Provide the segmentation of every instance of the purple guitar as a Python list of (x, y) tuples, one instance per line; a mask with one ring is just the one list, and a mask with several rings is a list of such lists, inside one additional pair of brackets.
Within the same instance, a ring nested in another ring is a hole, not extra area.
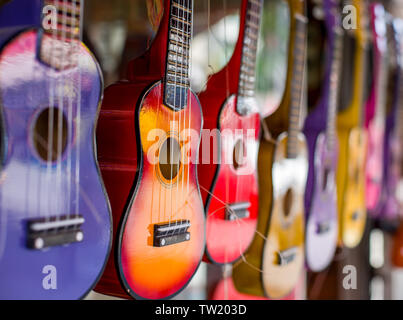
[(401, 149), (401, 142), (403, 138), (402, 122), (403, 116), (403, 70), (401, 42), (403, 35), (403, 20), (388, 18), (387, 31), (390, 55), (389, 66), (390, 73), (388, 82), (389, 84), (388, 88), (387, 111), (383, 149), (384, 156), (383, 167), (383, 183), (382, 194), (378, 208), (378, 217), (387, 221), (395, 221), (400, 212), (400, 207), (396, 191), (401, 175), (401, 164), (403, 159), (403, 155)]
[(83, 3), (78, 0), (55, 1), (47, 0), (44, 5), (56, 5), (54, 12), (58, 12), (58, 23), (49, 28), (18, 31), (2, 31), (0, 35), (0, 116), (1, 123), (0, 218), (0, 299), (75, 299), (84, 297), (95, 284), (104, 267), (111, 243), (111, 218), (109, 208), (96, 161), (94, 140), (95, 122), (103, 87), (100, 69), (93, 57), (81, 42), (80, 19)]
[[(336, 121), (338, 86), (341, 60), (342, 35), (336, 0), (324, 0), (322, 8), (312, 2), (310, 8), (311, 15), (309, 23), (310, 25), (308, 37), (311, 36), (310, 43), (322, 43), (322, 47), (317, 48), (319, 52), (319, 56), (308, 58), (308, 75), (309, 87), (308, 104), (315, 107), (309, 114), (305, 121), (304, 132), (307, 138), (309, 150), (309, 167), (308, 178), (305, 196), (306, 218), (306, 264), (311, 271), (321, 271), (331, 262), (336, 248), (338, 231), (336, 183), (335, 179), (338, 157), (338, 147), (336, 129)], [(320, 59), (323, 52), (325, 56), (325, 70), (315, 70), (315, 66), (322, 64)], [(319, 9), (323, 12), (325, 19), (324, 23), (312, 15)]]

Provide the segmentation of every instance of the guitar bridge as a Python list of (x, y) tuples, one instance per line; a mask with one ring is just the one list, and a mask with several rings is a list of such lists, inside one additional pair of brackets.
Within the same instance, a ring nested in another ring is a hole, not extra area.
[(169, 223), (155, 224), (154, 225), (153, 247), (163, 247), (171, 245), (190, 240), (190, 234), (188, 231), (188, 229), (191, 225), (189, 220), (176, 220)]
[(235, 203), (227, 205), (225, 211), (225, 219), (228, 220), (233, 221), (239, 219), (248, 218), (250, 214), (249, 210), (248, 210), (250, 206), (250, 202), (237, 202), (239, 203)]
[(281, 266), (284, 266), (290, 264), (295, 259), (297, 252), (297, 247), (292, 247), (288, 249), (278, 252), (277, 253), (277, 264)]
[(321, 222), (323, 223), (319, 223), (317, 224), (317, 228), (316, 232), (319, 234), (322, 234), (327, 233), (330, 229), (330, 223), (328, 222)]
[(39, 250), (48, 247), (59, 246), (82, 241), (84, 237), (83, 231), (80, 229), (85, 220), (81, 215), (69, 215), (46, 217), (28, 220), (27, 227), (27, 231), (28, 235), (27, 240), (27, 247), (30, 249)]

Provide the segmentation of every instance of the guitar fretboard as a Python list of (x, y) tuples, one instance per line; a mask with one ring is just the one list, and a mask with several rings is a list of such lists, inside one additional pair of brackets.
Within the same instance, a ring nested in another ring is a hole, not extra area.
[(176, 110), (182, 109), (187, 103), (188, 90), (190, 86), (189, 73), (189, 57), (190, 43), (192, 35), (192, 20), (193, 0), (171, 0), (169, 23), (167, 56), (165, 78), (165, 86), (164, 103), (168, 106)]
[(328, 146), (329, 150), (333, 150), (336, 138), (336, 123), (337, 105), (339, 90), (341, 67), (342, 54), (343, 36), (342, 30), (338, 27), (335, 27), (333, 31), (333, 43), (329, 45), (332, 46), (330, 49), (332, 53), (331, 60), (330, 82), (329, 89), (329, 96), (326, 133)]
[(45, 36), (41, 38), (40, 49), (40, 58), (43, 62), (56, 69), (62, 69), (71, 68), (77, 66), (77, 54), (81, 39), (81, 24), (82, 0), (44, 0), (44, 14), (42, 18), (42, 29)]
[(263, 4), (263, 0), (249, 0), (247, 4), (242, 51), (242, 54), (240, 70), (238, 92), (238, 102), (237, 109), (240, 114), (246, 114), (250, 111), (248, 103), (243, 103), (246, 99), (254, 97), (255, 91), (255, 87), (256, 57), (262, 10)]
[(294, 47), (293, 52), (293, 78), (291, 84), (291, 99), (289, 115), (289, 123), (287, 149), (287, 158), (294, 158), (297, 156), (298, 148), (298, 135), (300, 131), (300, 116), (302, 105), (302, 94), (304, 78), (305, 59), (306, 43), (307, 21), (306, 17), (299, 15), (294, 15), (295, 23), (295, 38), (293, 44)]
[[(48, 18), (41, 20), (46, 22), (42, 27), (45, 33), (65, 39), (78, 40), (80, 39), (81, 10), (82, 8), (81, 0), (44, 0), (44, 8), (54, 9), (54, 11), (50, 10), (45, 14)], [(56, 21), (52, 20), (56, 17)]]

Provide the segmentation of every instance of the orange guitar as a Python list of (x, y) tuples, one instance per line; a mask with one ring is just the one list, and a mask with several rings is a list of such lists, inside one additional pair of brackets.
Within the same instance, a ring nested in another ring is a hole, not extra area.
[(368, 56), (369, 52), (365, 4), (360, 0), (355, 0), (354, 4), (358, 10), (358, 29), (349, 30), (345, 34), (344, 45), (342, 79), (340, 95), (341, 99), (339, 106), (340, 110), (337, 117), (337, 126), (339, 142), (339, 159), (337, 173), (337, 189), (339, 220), (339, 242), (348, 247), (356, 247), (361, 240), (364, 231), (366, 220), (365, 185), (365, 159), (367, 144), (367, 136), (363, 124), (364, 104), (366, 100), (366, 90), (370, 87), (366, 82), (370, 77), (366, 76)]
[(202, 257), (205, 243), (205, 217), (197, 179), (196, 165), (202, 120), (201, 110), (197, 97), (189, 88), (189, 47), (192, 34), (192, 22), (193, 0), (165, 0), (164, 15), (153, 44), (145, 54), (131, 63), (128, 72), (129, 81), (119, 82), (106, 89), (97, 131), (99, 162), (107, 190), (109, 194), (114, 218), (114, 250), (105, 272), (95, 291), (116, 296), (146, 299), (158, 299), (172, 297), (185, 287), (197, 269)]
[(264, 135), (260, 145), (258, 159), (259, 193), (259, 212), (257, 233), (251, 245), (246, 252), (244, 259), (234, 265), (232, 273), (235, 287), (238, 291), (248, 294), (276, 298), (280, 298), (290, 293), (297, 283), (304, 265), (304, 192), (306, 183), (308, 167), (308, 157), (306, 144), (304, 136), (301, 132), (301, 116), (305, 61), (307, 19), (305, 15), (305, 0), (288, 0), (290, 10), (291, 24), (290, 40), (289, 45), (287, 82), (283, 99), (279, 107), (274, 113), (263, 120)]

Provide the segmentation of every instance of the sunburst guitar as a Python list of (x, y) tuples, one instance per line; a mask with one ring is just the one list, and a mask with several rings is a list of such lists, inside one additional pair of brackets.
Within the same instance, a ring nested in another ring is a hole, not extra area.
[(96, 289), (99, 292), (124, 297), (132, 297), (140, 299), (159, 299), (172, 297), (183, 289), (191, 279), (200, 264), (205, 244), (205, 217), (198, 184), (196, 167), (202, 122), (201, 108), (198, 99), (189, 87), (189, 49), (192, 33), (193, 0), (165, 0), (164, 5), (164, 14), (157, 34), (149, 50), (144, 55), (130, 62), (127, 81), (118, 82), (106, 89), (97, 131), (98, 155), (102, 173), (110, 198), (114, 220), (114, 254), (109, 261), (105, 272)]
[(305, 15), (305, 1), (297, 0), (289, 0), (291, 23), (289, 47), (287, 82), (283, 99), (279, 107), (274, 113), (263, 120), (263, 129), (264, 134), (260, 144), (258, 158), (259, 190), (259, 214), (257, 232), (251, 245), (245, 253), (245, 258), (234, 264), (232, 275), (236, 289), (243, 293), (274, 298), (280, 298), (290, 293), (297, 283), (304, 265), (304, 192), (306, 183), (308, 167), (308, 159), (307, 148), (304, 136), (300, 130), (301, 124), (302, 98), (304, 78), (305, 60), (307, 19)]

